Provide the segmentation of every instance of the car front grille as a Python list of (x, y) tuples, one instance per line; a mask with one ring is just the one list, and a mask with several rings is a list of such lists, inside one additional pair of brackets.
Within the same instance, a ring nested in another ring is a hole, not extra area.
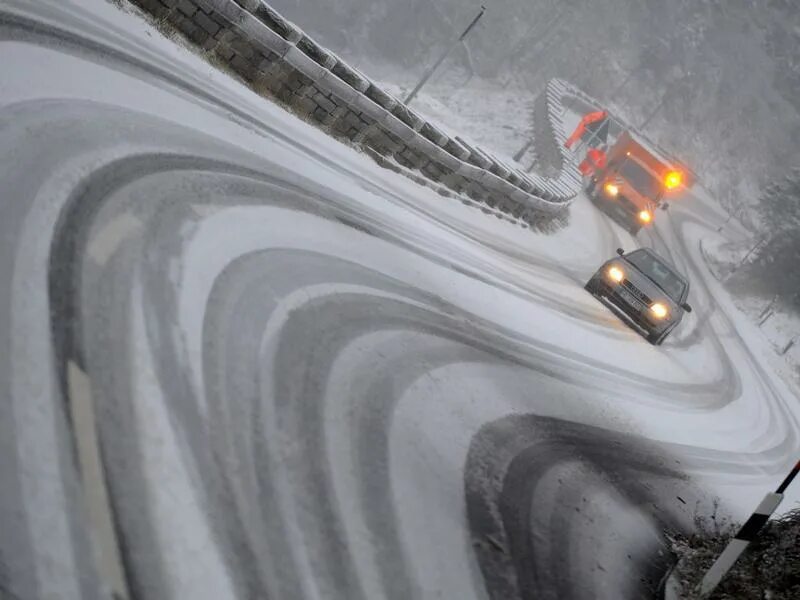
[(611, 289), (605, 294), (606, 298), (620, 311), (626, 315), (627, 319), (638, 327), (646, 332), (652, 330), (652, 325), (648, 320), (645, 315), (648, 311), (643, 307), (632, 305), (628, 299), (621, 297), (619, 287), (617, 292)]
[(644, 304), (649, 307), (652, 302), (650, 298), (645, 294), (633, 285), (628, 279), (624, 279), (621, 283), (624, 288), (635, 297)]
[(620, 203), (628, 212), (635, 213), (639, 213), (638, 207), (624, 195), (621, 194), (617, 197)]

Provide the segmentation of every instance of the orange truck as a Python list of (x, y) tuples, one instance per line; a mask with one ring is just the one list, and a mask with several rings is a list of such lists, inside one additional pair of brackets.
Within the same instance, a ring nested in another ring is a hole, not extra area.
[(607, 152), (606, 163), (591, 174), (587, 188), (588, 197), (601, 209), (623, 225), (634, 235), (643, 227), (649, 226), (653, 223), (657, 206), (667, 207), (666, 199), (677, 197), (683, 189), (691, 185), (692, 172), (669, 159), (648, 148), (628, 131), (623, 131)]

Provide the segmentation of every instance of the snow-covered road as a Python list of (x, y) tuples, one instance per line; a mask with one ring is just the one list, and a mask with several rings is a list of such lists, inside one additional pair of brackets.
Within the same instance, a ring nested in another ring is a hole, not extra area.
[[(0, 0), (0, 472), (0, 597), (57, 599), (99, 598), (110, 585), (141, 599), (636, 598), (655, 586), (667, 562), (662, 529), (689, 527), (696, 514), (708, 514), (713, 494), (741, 518), (799, 456), (798, 401), (768, 369), (765, 342), (742, 320), (703, 263), (697, 244), (724, 219), (712, 204), (697, 199), (660, 215), (657, 229), (639, 238), (667, 254), (691, 276), (693, 313), (662, 348), (652, 348), (582, 290), (582, 282), (620, 245), (629, 250), (636, 243), (581, 198), (573, 205), (570, 227), (552, 236), (537, 235), (422, 188), (386, 170), (254, 95), (155, 32), (144, 21), (102, 0)], [(103, 466), (93, 465), (95, 432)]]

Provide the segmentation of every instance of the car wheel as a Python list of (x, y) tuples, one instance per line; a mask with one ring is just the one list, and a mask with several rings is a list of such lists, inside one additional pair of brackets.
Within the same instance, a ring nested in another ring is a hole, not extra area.
[(631, 226), (627, 229), (631, 235), (636, 236), (639, 232), (641, 230), (641, 226)]
[(598, 292), (596, 283), (594, 279), (591, 279), (585, 284), (584, 289), (593, 295), (596, 295)]

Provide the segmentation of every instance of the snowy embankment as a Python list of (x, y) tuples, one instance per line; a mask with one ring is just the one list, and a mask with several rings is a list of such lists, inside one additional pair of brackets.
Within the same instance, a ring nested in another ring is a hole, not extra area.
[[(500, 88), (496, 82), (477, 78), (467, 80), (462, 76), (446, 72), (425, 86), (412, 105), (415, 110), (437, 124), (450, 135), (458, 135), (484, 148), (488, 148), (509, 164), (518, 165), (512, 158), (530, 139), (534, 127), (530, 122), (534, 97), (530, 92), (516, 87)], [(403, 98), (414, 85), (396, 84), (397, 80), (408, 79), (408, 73), (399, 73), (390, 67), (382, 67), (387, 70), (382, 76), (380, 85), (399, 98)], [(531, 164), (521, 164), (521, 168), (529, 168)]]
[[(741, 292), (732, 292), (732, 300), (736, 306), (760, 332), (772, 348), (773, 353), (768, 353), (770, 361), (777, 373), (781, 375), (785, 381), (796, 388), (800, 385), (800, 315), (780, 305), (775, 299), (760, 294)], [(721, 235), (708, 237), (703, 243), (703, 254), (714, 277), (723, 283), (732, 279), (753, 256), (753, 251), (758, 241), (750, 236), (732, 240)]]
[(582, 284), (614, 249), (638, 244), (579, 197), (568, 228), (541, 237), (447, 199), (392, 173), (254, 94), (162, 36), (142, 19), (99, 0), (41, 0), (37, 3), (9, 1), (0, 6), (4, 61), (0, 65), (0, 176), (7, 191), (0, 204), (0, 398), (0, 553), (0, 591), (23, 598), (95, 599), (108, 586), (138, 598), (467, 598), (634, 598), (649, 593), (666, 567), (664, 529), (687, 529), (717, 494), (735, 516), (745, 515), (800, 451), (797, 399), (770, 372), (758, 344), (700, 257), (698, 243), (725, 215), (700, 201), (674, 207), (642, 241), (668, 254), (691, 276), (693, 313), (664, 347), (650, 347), (583, 291)]

